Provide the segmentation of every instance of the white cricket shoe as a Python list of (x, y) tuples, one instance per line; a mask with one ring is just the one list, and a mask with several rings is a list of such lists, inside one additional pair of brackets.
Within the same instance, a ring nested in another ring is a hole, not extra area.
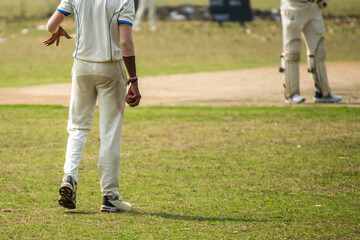
[(340, 96), (330, 93), (327, 97), (323, 97), (321, 93), (317, 92), (315, 92), (315, 94), (314, 99), (313, 99), (315, 103), (333, 103), (340, 102), (342, 100), (342, 96)]
[(291, 104), (298, 104), (304, 102), (305, 102), (306, 99), (298, 94), (294, 94), (293, 96), (287, 99), (285, 99), (285, 102)]
[(104, 196), (103, 199), (102, 205), (100, 209), (101, 212), (119, 212), (117, 211), (124, 212), (132, 212), (133, 210), (132, 205), (129, 203), (124, 201), (118, 196), (117, 195), (114, 199), (109, 196)]

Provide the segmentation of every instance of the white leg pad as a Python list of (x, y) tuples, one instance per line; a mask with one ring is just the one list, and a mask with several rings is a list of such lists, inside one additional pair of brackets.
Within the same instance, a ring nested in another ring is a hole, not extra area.
[(330, 93), (330, 89), (328, 81), (327, 72), (325, 63), (326, 57), (326, 52), (325, 39), (324, 37), (320, 38), (320, 39), (314, 55), (309, 55), (308, 57), (308, 61), (309, 71), (314, 81), (315, 86), (316, 90), (321, 92), (323, 96), (328, 96)]
[(283, 59), (283, 63), (285, 71), (285, 85), (284, 83), (285, 91), (285, 98), (287, 99), (294, 95), (295, 94), (299, 94), (300, 92), (299, 81), (299, 64), (300, 60), (301, 44), (301, 40), (299, 37), (298, 39), (294, 39), (289, 42), (289, 43), (285, 45), (284, 50)]

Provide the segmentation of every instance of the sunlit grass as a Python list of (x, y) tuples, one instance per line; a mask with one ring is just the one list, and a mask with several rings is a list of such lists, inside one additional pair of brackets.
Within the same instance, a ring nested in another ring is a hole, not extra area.
[(0, 106), (0, 179), (2, 183), (0, 190), (0, 239), (36, 239), (264, 239), (356, 239), (359, 235), (359, 205), (360, 141), (360, 108), (320, 107), (274, 108), (242, 107), (144, 107), (126, 110), (123, 132), (121, 170), (121, 196), (134, 204), (135, 212), (128, 214), (100, 214), (101, 195), (98, 184), (97, 165), (99, 142), (98, 114), (96, 112), (93, 129), (88, 139), (80, 169), (78, 189), (77, 209), (73, 211), (62, 210), (57, 204), (58, 190), (62, 175), (67, 136), (66, 129), (68, 108), (43, 106)]

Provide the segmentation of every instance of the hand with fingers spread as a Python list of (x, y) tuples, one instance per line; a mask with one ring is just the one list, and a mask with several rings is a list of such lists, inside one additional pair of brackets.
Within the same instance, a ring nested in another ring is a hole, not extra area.
[(56, 42), (56, 46), (59, 46), (60, 41), (60, 37), (63, 36), (67, 38), (67, 39), (71, 39), (74, 37), (69, 36), (65, 30), (60, 26), (59, 27), (59, 28), (57, 32), (52, 34), (52, 36), (48, 39), (43, 42), (46, 46), (50, 46), (51, 45), (55, 42)]
[(139, 92), (137, 77), (134, 79), (130, 79), (129, 82), (131, 84), (128, 90), (128, 92), (125, 98), (125, 100), (130, 107), (135, 107), (139, 105), (141, 97), (140, 90)]

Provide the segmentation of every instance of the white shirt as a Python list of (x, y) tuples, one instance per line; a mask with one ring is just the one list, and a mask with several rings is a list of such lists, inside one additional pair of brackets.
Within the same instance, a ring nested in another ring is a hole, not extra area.
[(118, 24), (121, 23), (132, 25), (135, 13), (134, 2), (133, 0), (62, 0), (57, 10), (58, 11), (66, 15), (74, 14), (76, 25), (76, 49), (73, 55), (77, 59), (94, 62), (105, 62), (122, 60), (122, 55), (119, 43), (120, 38)]

